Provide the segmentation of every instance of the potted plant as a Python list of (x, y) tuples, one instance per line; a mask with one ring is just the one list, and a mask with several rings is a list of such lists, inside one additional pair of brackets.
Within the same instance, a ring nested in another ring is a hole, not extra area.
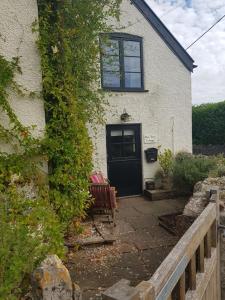
[(157, 177), (161, 176), (162, 186), (162, 188), (167, 190), (172, 188), (172, 181), (171, 176), (173, 163), (174, 157), (172, 151), (169, 149), (165, 149), (164, 151), (159, 153), (158, 158), (159, 163), (161, 168), (162, 169), (158, 171), (156, 175)]

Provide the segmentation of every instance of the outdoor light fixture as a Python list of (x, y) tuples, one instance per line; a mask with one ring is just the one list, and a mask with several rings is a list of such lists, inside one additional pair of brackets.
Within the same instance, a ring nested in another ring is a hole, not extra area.
[(120, 118), (122, 122), (128, 122), (129, 121), (131, 116), (127, 113), (126, 109), (125, 108), (123, 112), (120, 117)]

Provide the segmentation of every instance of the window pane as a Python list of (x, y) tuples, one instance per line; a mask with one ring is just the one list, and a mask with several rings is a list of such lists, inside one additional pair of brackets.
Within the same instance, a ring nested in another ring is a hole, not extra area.
[(124, 142), (128, 142), (133, 143), (135, 142), (135, 134), (134, 130), (126, 130), (125, 128), (124, 133)]
[(123, 141), (123, 139), (122, 130), (112, 130), (110, 134), (111, 136), (111, 143), (122, 143)]
[(141, 73), (125, 73), (125, 87), (128, 88), (141, 88)]
[(124, 64), (125, 72), (139, 72), (141, 71), (140, 66), (140, 58), (132, 57), (124, 57)]
[(127, 56), (140, 56), (140, 42), (132, 41), (124, 41), (124, 55)]
[(134, 157), (135, 155), (135, 144), (131, 143), (127, 144), (124, 144), (123, 151), (124, 152), (123, 155), (125, 157), (132, 157), (130, 156)]
[(112, 158), (122, 157), (122, 145), (120, 144), (112, 144), (111, 147), (111, 152)]
[(112, 130), (110, 134), (112, 137), (118, 136), (122, 136), (122, 130)]
[(120, 87), (120, 73), (118, 72), (103, 72), (103, 86), (106, 87)]
[(109, 40), (104, 44), (102, 45), (103, 55), (119, 55), (119, 44), (118, 40)]
[(119, 56), (106, 56), (102, 58), (103, 70), (108, 71), (119, 71), (120, 69)]

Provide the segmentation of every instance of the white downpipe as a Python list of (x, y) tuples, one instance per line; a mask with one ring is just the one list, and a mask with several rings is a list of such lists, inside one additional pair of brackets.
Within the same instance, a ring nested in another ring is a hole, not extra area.
[(172, 148), (171, 146), (173, 154), (175, 154), (175, 141), (174, 134), (175, 120), (174, 116), (172, 117), (171, 118), (171, 125), (172, 123), (171, 128), (171, 138)]

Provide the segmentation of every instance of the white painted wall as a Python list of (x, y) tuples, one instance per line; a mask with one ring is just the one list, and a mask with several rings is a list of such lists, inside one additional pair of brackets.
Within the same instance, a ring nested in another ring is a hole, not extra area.
[[(35, 125), (34, 136), (43, 135), (45, 124), (45, 118), (43, 101), (38, 97), (29, 97), (28, 94), (32, 92), (40, 93), (42, 89), (42, 78), (41, 73), (40, 58), (36, 44), (37, 34), (32, 32), (32, 24), (38, 17), (37, 0), (0, 0), (0, 54), (7, 59), (10, 60), (14, 57), (20, 57), (20, 65), (22, 70), (22, 74), (17, 74), (16, 79), (17, 83), (27, 90), (25, 97), (10, 93), (10, 103), (17, 115), (20, 121), (26, 126)], [(7, 117), (1, 112), (0, 119), (2, 123), (7, 124)]]
[[(191, 74), (184, 66), (181, 61), (177, 58), (151, 26), (138, 10), (132, 5), (129, 0), (124, 0), (121, 7), (122, 10), (120, 24), (114, 24), (118, 29), (115, 31), (138, 35), (143, 37), (144, 61), (144, 77), (146, 93), (134, 93), (130, 92), (124, 93), (115, 93), (109, 99), (110, 106), (107, 111), (106, 116), (106, 124), (121, 124), (120, 117), (124, 109), (131, 115), (130, 123), (141, 123), (142, 127), (143, 179), (143, 184), (146, 179), (153, 178), (156, 170), (158, 169), (158, 163), (149, 164), (145, 162), (144, 150), (150, 147), (155, 147), (170, 148), (175, 153), (182, 150), (192, 152), (192, 123), (191, 78)], [(98, 128), (98, 133), (93, 139), (96, 148), (96, 152), (94, 158), (95, 169), (100, 170), (107, 175), (106, 140), (105, 126)], [(150, 144), (144, 144), (144, 136), (152, 137), (154, 141)]]

